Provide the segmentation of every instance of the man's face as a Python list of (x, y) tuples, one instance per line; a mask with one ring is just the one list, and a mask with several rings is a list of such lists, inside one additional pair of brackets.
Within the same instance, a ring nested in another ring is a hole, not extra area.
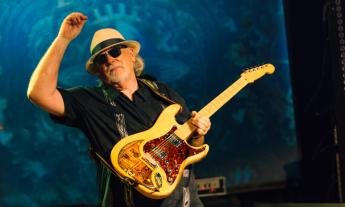
[(131, 78), (135, 78), (135, 75), (133, 66), (135, 61), (135, 57), (133, 49), (128, 47), (126, 48), (114, 47), (104, 51), (97, 56), (95, 60), (99, 66), (101, 78), (108, 84), (120, 84), (131, 79)]

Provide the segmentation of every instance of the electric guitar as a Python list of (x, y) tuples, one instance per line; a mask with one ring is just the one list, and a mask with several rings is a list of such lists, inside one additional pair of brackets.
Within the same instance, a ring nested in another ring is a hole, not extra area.
[[(199, 147), (192, 146), (187, 142), (195, 130), (190, 120), (181, 125), (175, 120), (175, 115), (181, 110), (181, 106), (177, 104), (172, 104), (164, 109), (161, 113), (153, 126), (148, 130), (128, 136), (122, 139), (113, 147), (110, 157), (113, 166), (118, 175), (128, 181), (135, 183), (134, 187), (141, 193), (146, 196), (153, 199), (159, 199), (167, 197), (173, 192), (181, 179), (185, 167), (191, 164), (198, 162), (206, 156), (209, 150), (209, 146), (205, 144)], [(272, 74), (276, 68), (271, 64), (266, 64), (244, 71), (240, 78), (198, 112), (201, 115), (210, 117), (236, 94), (249, 83), (253, 82), (266, 74)]]

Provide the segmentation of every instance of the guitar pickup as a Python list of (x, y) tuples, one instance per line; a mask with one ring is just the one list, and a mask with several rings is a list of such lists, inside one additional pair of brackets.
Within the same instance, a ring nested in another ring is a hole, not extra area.
[(178, 137), (174, 136), (173, 139), (170, 140), (170, 143), (177, 147), (179, 147), (181, 144), (181, 142)]
[(149, 153), (145, 153), (142, 158), (143, 159), (153, 168), (155, 168), (159, 165), (158, 164), (152, 157)]
[(168, 154), (164, 151), (162, 151), (158, 153), (157, 156), (158, 156), (162, 159), (164, 159), (167, 155)]

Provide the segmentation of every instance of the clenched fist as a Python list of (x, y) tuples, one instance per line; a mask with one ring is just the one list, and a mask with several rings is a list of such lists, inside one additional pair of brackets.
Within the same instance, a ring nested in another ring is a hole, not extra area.
[(75, 12), (71, 13), (64, 19), (60, 28), (58, 36), (65, 38), (71, 41), (72, 40), (78, 36), (83, 27), (85, 23), (88, 18), (83, 14), (79, 12)]

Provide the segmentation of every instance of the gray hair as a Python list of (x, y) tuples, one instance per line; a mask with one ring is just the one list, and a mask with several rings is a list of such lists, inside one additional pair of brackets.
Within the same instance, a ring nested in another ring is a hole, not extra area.
[(134, 67), (135, 73), (137, 77), (143, 72), (145, 65), (143, 58), (138, 54), (136, 56), (136, 60), (134, 64)]

